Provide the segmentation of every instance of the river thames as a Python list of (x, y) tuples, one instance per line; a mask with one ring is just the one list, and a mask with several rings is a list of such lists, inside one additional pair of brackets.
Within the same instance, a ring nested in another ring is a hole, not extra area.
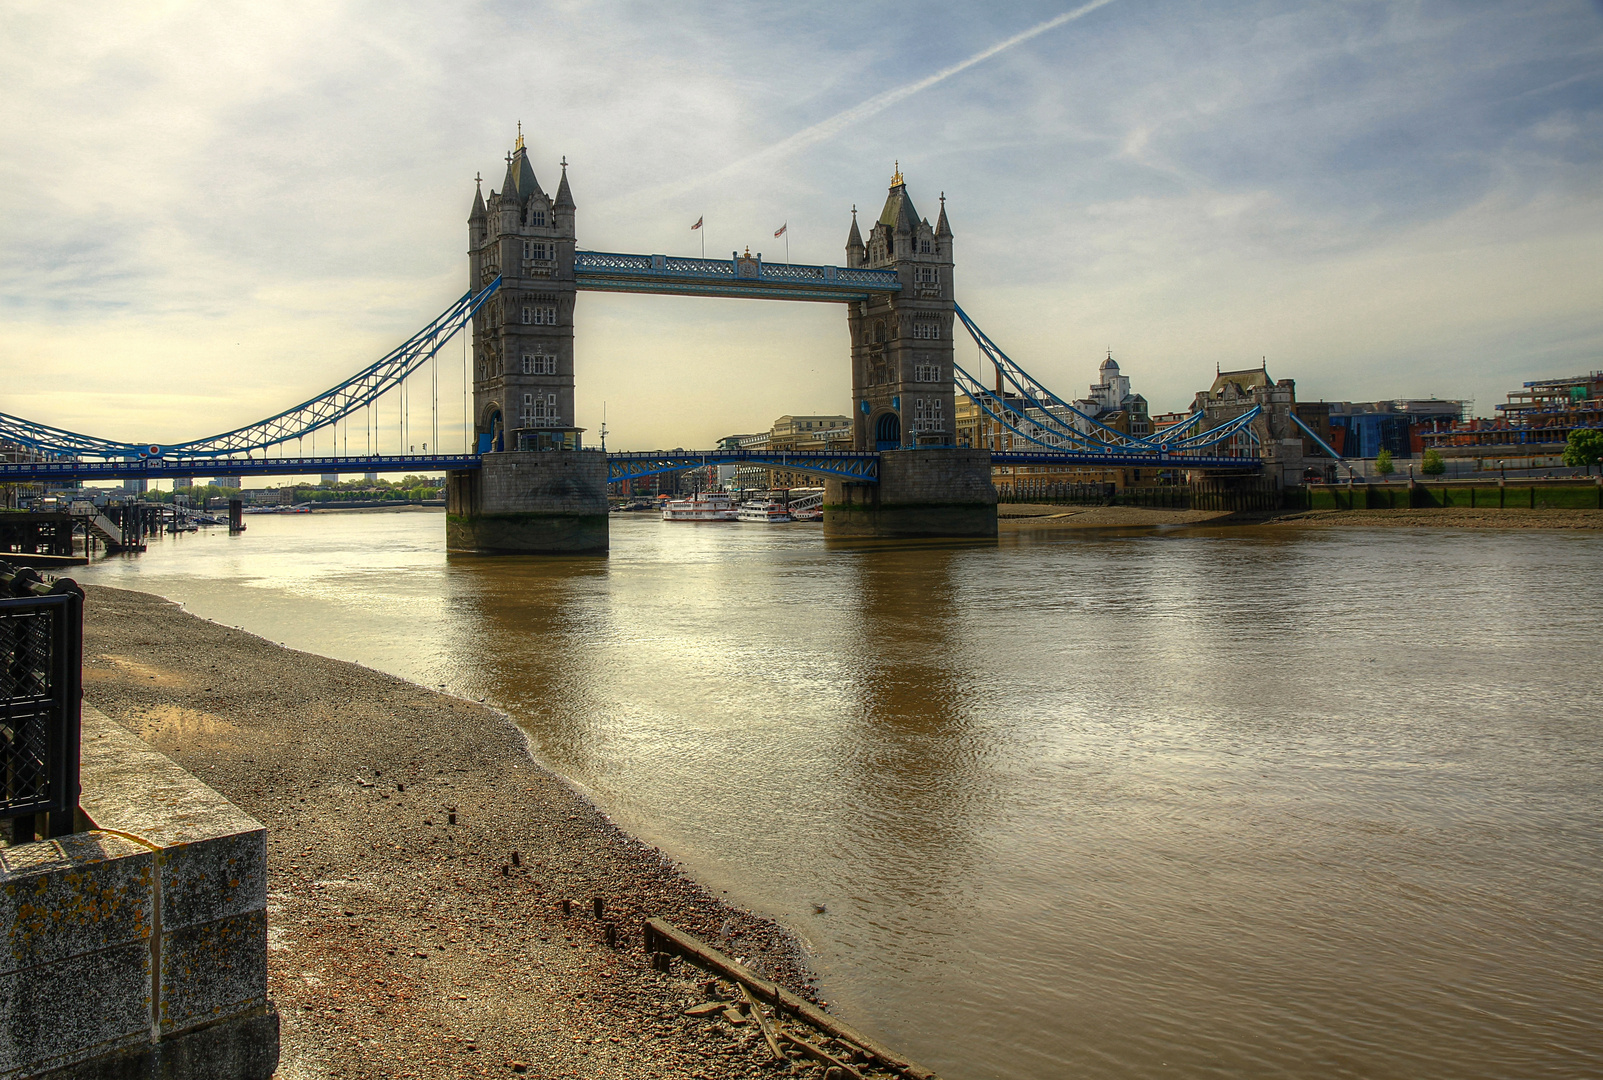
[(1598, 703), (1603, 537), (1596, 533), (1313, 529), (1092, 531), (1005, 530), (998, 544), (827, 547), (817, 525), (665, 524), (648, 515), (613, 515), (611, 556), (585, 559), (446, 557), (440, 511), (254, 516), (245, 535), (181, 535), (74, 572), (83, 581), (149, 591), (289, 646), (360, 663), (507, 710), (528, 734), (533, 754), (716, 890), (791, 927), (807, 946), (833, 1010), (953, 1080), (1041, 1077), (1594, 1077), (1603, 1074), (1603, 730)]

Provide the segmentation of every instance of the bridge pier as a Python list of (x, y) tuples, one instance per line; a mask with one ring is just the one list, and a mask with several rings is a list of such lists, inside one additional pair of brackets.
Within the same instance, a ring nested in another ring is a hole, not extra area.
[(606, 454), (600, 451), (571, 450), (567, 451), (514, 451), (483, 454), (481, 469), (447, 472), (447, 550), (493, 554), (570, 554), (605, 553), (609, 547)]
[(878, 484), (828, 479), (824, 499), (824, 534), (830, 538), (993, 538), (997, 536), (997, 495), (992, 482), (989, 450), (944, 447), (885, 451), (880, 455)]

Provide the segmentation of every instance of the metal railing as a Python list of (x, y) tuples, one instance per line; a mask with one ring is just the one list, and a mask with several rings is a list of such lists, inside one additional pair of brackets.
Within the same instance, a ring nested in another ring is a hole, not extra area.
[(0, 561), (0, 820), (10, 820), (11, 843), (31, 842), (39, 832), (54, 838), (72, 833), (80, 792), (81, 678), (83, 643), (83, 592), (70, 578), (46, 582), (35, 571)]

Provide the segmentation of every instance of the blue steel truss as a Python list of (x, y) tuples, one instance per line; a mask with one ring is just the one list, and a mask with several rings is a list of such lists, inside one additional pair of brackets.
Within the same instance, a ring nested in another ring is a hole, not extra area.
[(1119, 431), (1062, 399), (1030, 375), (999, 348), (959, 306), (954, 311), (983, 353), (1006, 380), (1014, 386), (1027, 406), (1040, 411), (1042, 419), (1031, 419), (1066, 437), (1082, 438), (1084, 433), (1076, 434), (1076, 426), (1054, 415), (1051, 406), (1080, 418), (1088, 429), (1101, 431), (1103, 445), (1125, 446), (1156, 450), (1158, 445), (1152, 441)]
[(375, 455), (358, 457), (233, 458), (193, 458), (189, 459), (139, 458), (100, 461), (62, 460), (0, 463), (0, 482), (51, 482), (66, 483), (86, 480), (190, 478), (200, 475), (248, 476), (375, 472), (390, 473), (421, 473), (481, 468), (481, 459), (474, 455)]
[(734, 451), (729, 450), (687, 451), (608, 452), (608, 482), (620, 481), (720, 464), (748, 464), (869, 483), (877, 482), (880, 455), (876, 452), (828, 451), (791, 453), (761, 450)]
[[(1035, 411), (1023, 412), (1017, 405), (986, 389), (958, 365), (954, 365), (955, 385), (990, 418), (1015, 436), (1045, 448), (1045, 452), (1064, 456), (1083, 455), (1105, 457), (1111, 452), (1122, 452), (1121, 461), (1141, 458), (1147, 460), (1210, 448), (1243, 432), (1254, 446), (1260, 441), (1250, 425), (1261, 413), (1261, 407), (1255, 406), (1238, 416), (1197, 436), (1135, 447), (1101, 441), (1061, 424), (1050, 428), (1043, 425)], [(1080, 445), (1075, 449), (1065, 450), (1059, 443), (1070, 436)], [(1199, 412), (1181, 426), (1181, 430), (1192, 425)], [(1059, 439), (1058, 444), (1041, 437), (1043, 433)]]
[(1111, 447), (1105, 452), (991, 451), (992, 466), (1045, 465), (1068, 465), (1073, 466), (1196, 469), (1257, 472), (1262, 470), (1262, 461), (1256, 457), (1216, 457), (1124, 451)]
[(257, 452), (295, 440), (330, 426), (393, 389), (435, 355), (469, 321), (476, 310), (500, 288), (499, 277), (476, 293), (466, 293), (432, 322), (388, 354), (322, 394), (264, 420), (228, 432), (179, 444), (127, 443), (87, 436), (0, 413), (0, 437), (47, 455), (59, 457), (95, 457), (103, 459), (131, 459), (159, 458), (201, 461)]
[(582, 251), (575, 252), (575, 277), (578, 288), (584, 290), (829, 302), (863, 301), (877, 294), (900, 292), (902, 285), (896, 271), (799, 264), (772, 264), (755, 257), (740, 257), (724, 260)]

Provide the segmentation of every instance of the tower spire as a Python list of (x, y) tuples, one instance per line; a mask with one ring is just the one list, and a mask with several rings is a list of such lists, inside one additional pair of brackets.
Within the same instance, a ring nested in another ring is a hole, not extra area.
[(564, 155), (561, 160), (561, 177), (552, 207), (571, 211), (575, 206), (569, 186), (566, 170), (568, 164)]
[(525, 143), (521, 128), (521, 119), (517, 123), (517, 135), (515, 145), (515, 150), (520, 150), (525, 149)]

